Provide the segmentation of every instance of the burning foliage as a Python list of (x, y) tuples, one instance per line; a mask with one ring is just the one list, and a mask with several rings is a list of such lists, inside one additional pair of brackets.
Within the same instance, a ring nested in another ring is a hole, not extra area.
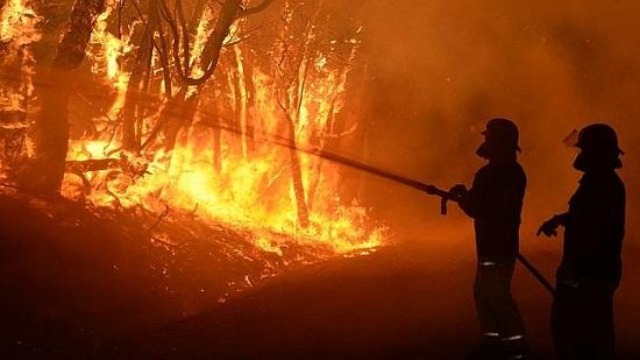
[[(151, 241), (171, 249), (180, 245), (177, 227), (192, 226), (197, 237), (217, 236), (210, 229), (221, 226), (241, 235), (265, 258), (277, 257), (266, 274), (287, 263), (312, 261), (326, 256), (367, 253), (382, 245), (385, 229), (372, 223), (367, 209), (345, 185), (339, 166), (301, 152), (297, 148), (322, 150), (340, 145), (342, 139), (360, 131), (357, 117), (344, 111), (348, 94), (359, 91), (354, 69), (360, 67), (361, 25), (332, 28), (336, 15), (323, 2), (162, 0), (121, 2), (116, 0), (74, 1), (69, 22), (59, 41), (53, 65), (37, 64), (42, 80), (33, 85), (35, 60), (29, 46), (41, 38), (37, 2), (10, 0), (2, 8), (1, 26), (2, 80), (0, 107), (3, 153), (1, 158), (4, 183), (38, 193), (57, 193), (91, 207), (123, 213), (141, 211), (159, 220), (151, 227)], [(229, 247), (246, 255), (253, 251), (238, 244)]]
[(28, 0), (11, 0), (0, 3), (0, 52), (0, 136), (2, 140), (0, 144), (2, 163), (9, 162), (16, 159), (21, 151), (26, 130), (26, 116), (34, 91), (33, 80), (35, 60), (31, 48), (32, 44), (39, 41), (41, 36), (37, 28), (42, 19), (34, 10)]

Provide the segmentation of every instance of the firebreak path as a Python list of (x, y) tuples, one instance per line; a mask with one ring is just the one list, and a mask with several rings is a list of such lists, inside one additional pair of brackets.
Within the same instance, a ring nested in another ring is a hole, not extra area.
[[(134, 358), (193, 359), (460, 359), (477, 345), (477, 329), (471, 294), (474, 268), (472, 248), (463, 240), (432, 243), (421, 242), (382, 250), (371, 256), (352, 259), (341, 259), (281, 278), (266, 286), (207, 313), (164, 328), (125, 353)], [(516, 271), (514, 290), (527, 324), (534, 359), (554, 359), (547, 322), (551, 300), (546, 292), (520, 268)], [(638, 343), (640, 316), (640, 291), (631, 285), (619, 291), (617, 316), (620, 359), (637, 359), (640, 349)], [(543, 270), (551, 274), (554, 259), (542, 261), (549, 256), (530, 256)], [(628, 268), (638, 273), (637, 260), (627, 259)], [(632, 283), (633, 274), (626, 273), (627, 282)]]

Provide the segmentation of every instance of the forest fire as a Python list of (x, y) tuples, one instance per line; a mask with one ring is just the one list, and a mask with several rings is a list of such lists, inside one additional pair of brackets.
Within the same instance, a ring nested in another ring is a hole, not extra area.
[[(159, 216), (169, 209), (194, 215), (201, 220), (249, 232), (255, 245), (264, 251), (281, 255), (291, 241), (319, 256), (368, 252), (382, 245), (385, 229), (370, 222), (367, 208), (341, 188), (341, 170), (336, 164), (295, 151), (296, 147), (323, 149), (341, 136), (357, 130), (357, 123), (341, 115), (349, 85), (350, 73), (358, 57), (360, 26), (344, 39), (332, 39), (320, 34), (316, 24), (321, 7), (314, 10), (315, 18), (297, 18), (300, 5), (286, 2), (279, 24), (273, 25), (269, 35), (253, 37), (258, 30), (242, 13), (252, 11), (240, 1), (229, 1), (223, 5), (183, 2), (150, 2), (147, 9), (136, 3), (124, 7), (121, 1), (109, 0), (96, 16), (87, 47), (86, 67), (92, 71), (88, 78), (105, 87), (107, 95), (93, 100), (98, 106), (81, 110), (82, 124), (70, 116), (71, 129), (61, 194), (72, 199), (85, 199), (97, 206), (129, 208), (141, 207)], [(3, 11), (2, 42), (12, 41), (20, 46), (38, 40), (37, 15), (21, 0), (11, 0)], [(266, 59), (251, 47), (256, 44), (266, 45), (272, 59)], [(277, 146), (272, 139), (285, 139), (289, 146)], [(268, 7), (270, 0), (254, 8)], [(293, 43), (294, 34), (302, 41)], [(195, 15), (185, 21), (187, 13)], [(341, 62), (330, 60), (341, 56)]]
[(640, 288), (631, 280), (640, 277), (639, 209), (640, 155), (637, 90), (640, 85), (640, 27), (637, 1), (606, 1), (324, 0), (0, 0), (0, 311), (0, 359), (453, 359), (603, 358), (640, 359)]

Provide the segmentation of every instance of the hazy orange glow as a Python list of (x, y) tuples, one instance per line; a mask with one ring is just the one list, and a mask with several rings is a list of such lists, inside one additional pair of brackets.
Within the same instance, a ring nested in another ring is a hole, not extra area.
[[(289, 150), (261, 140), (267, 139), (269, 134), (280, 134), (287, 119), (279, 101), (279, 94), (273, 79), (254, 65), (250, 79), (245, 74), (247, 59), (240, 46), (234, 45), (226, 49), (235, 58), (233, 70), (240, 79), (237, 87), (229, 80), (230, 97), (218, 101), (230, 101), (233, 107), (240, 106), (241, 131), (237, 134), (223, 133), (221, 146), (222, 162), (219, 172), (214, 165), (214, 129), (199, 125), (212, 115), (201, 109), (196, 112), (195, 124), (183, 132), (175, 148), (169, 153), (161, 149), (135, 156), (121, 151), (119, 142), (106, 139), (72, 141), (67, 160), (126, 158), (127, 163), (138, 163), (148, 167), (143, 177), (120, 171), (101, 171), (87, 174), (93, 188), (88, 198), (94, 205), (134, 207), (141, 205), (146, 209), (161, 215), (168, 206), (177, 211), (194, 213), (201, 219), (247, 232), (257, 247), (265, 251), (282, 255), (291, 240), (306, 247), (319, 256), (368, 252), (383, 244), (384, 228), (372, 225), (368, 218), (368, 210), (354, 201), (347, 201), (339, 197), (340, 168), (321, 159), (300, 155), (302, 176), (309, 213), (309, 227), (299, 225), (291, 172)], [(328, 69), (326, 56), (320, 54), (307, 66), (315, 66), (314, 76), (307, 79), (295, 124), (296, 142), (303, 147), (323, 145), (332, 134), (328, 128), (332, 118), (343, 106), (349, 69), (340, 72)], [(100, 18), (92, 39), (92, 68), (95, 76), (111, 85), (118, 93), (108, 113), (109, 119), (116, 119), (122, 108), (126, 92), (128, 76), (119, 65), (131, 48), (126, 37), (119, 39), (106, 31), (105, 24), (114, 7), (110, 7)], [(208, 10), (200, 21), (192, 54), (201, 53), (212, 15)], [(77, 176), (67, 175), (63, 190), (66, 196), (75, 196), (82, 183)], [(255, 145), (249, 150), (247, 127), (249, 112), (254, 115)], [(251, 82), (255, 92), (254, 107), (248, 108), (247, 81)], [(145, 126), (151, 129), (159, 117), (158, 113), (145, 120)], [(192, 76), (202, 72), (198, 64), (193, 64)], [(232, 30), (228, 43), (236, 32)], [(231, 98), (242, 99), (236, 103)]]

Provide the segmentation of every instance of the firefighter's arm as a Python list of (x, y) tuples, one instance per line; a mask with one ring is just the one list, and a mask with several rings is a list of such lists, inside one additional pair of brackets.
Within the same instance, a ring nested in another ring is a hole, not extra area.
[(458, 204), (465, 214), (473, 218), (475, 217), (476, 211), (475, 203), (474, 198), (474, 189), (469, 190), (465, 185), (461, 184), (457, 184), (449, 190), (449, 192), (454, 200)]
[(549, 219), (542, 224), (539, 228), (537, 232), (537, 237), (543, 234), (548, 237), (553, 237), (557, 236), (557, 231), (558, 227), (562, 226), (566, 226), (567, 220), (569, 215), (567, 212), (562, 214), (558, 214)]

